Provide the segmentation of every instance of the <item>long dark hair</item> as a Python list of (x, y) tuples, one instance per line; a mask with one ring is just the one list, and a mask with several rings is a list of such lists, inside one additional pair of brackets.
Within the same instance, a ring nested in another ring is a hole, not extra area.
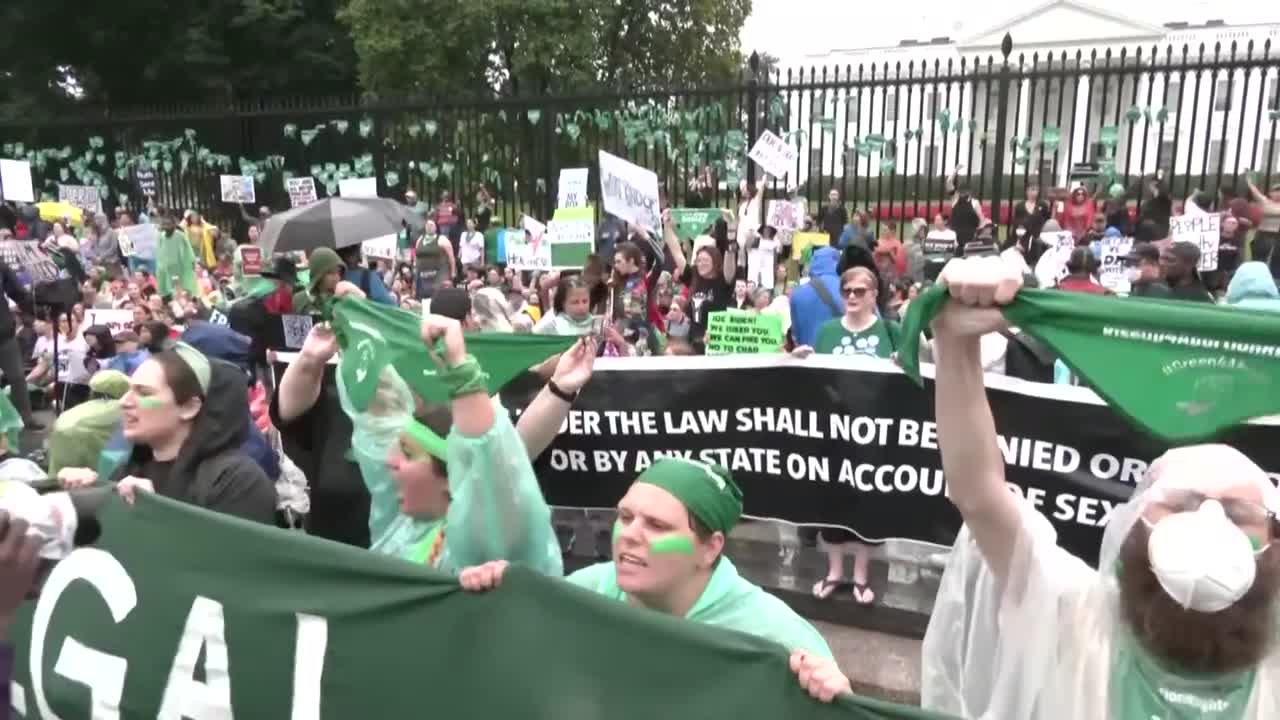
[(184, 404), (194, 398), (204, 399), (204, 393), (194, 372), (178, 353), (171, 349), (156, 353), (152, 357), (160, 366), (177, 404)]
[(564, 306), (570, 292), (577, 289), (586, 289), (590, 293), (591, 289), (581, 275), (567, 275), (560, 278), (555, 289), (552, 300), (552, 306), (555, 313), (561, 315), (564, 311)]

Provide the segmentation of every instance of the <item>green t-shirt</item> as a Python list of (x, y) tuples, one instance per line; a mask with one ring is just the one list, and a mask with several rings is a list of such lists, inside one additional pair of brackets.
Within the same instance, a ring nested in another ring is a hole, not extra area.
[(878, 318), (870, 327), (860, 332), (852, 332), (843, 327), (842, 318), (836, 318), (826, 322), (820, 327), (814, 349), (818, 354), (851, 355), (863, 355), (889, 359), (900, 344), (900, 327), (895, 323)]

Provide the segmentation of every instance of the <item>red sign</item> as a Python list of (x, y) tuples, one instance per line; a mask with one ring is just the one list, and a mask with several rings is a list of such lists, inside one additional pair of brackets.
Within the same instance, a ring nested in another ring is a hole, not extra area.
[(262, 271), (262, 258), (260, 248), (249, 246), (243, 246), (240, 250), (242, 262), (242, 272), (246, 275), (259, 275)]

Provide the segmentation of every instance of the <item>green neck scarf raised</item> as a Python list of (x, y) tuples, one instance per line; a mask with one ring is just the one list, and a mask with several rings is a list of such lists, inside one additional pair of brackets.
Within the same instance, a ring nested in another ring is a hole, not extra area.
[[(356, 298), (343, 298), (332, 303), (331, 320), (343, 351), (338, 369), (350, 398), (357, 410), (365, 410), (377, 387), (381, 371), (388, 365), (392, 366), (416, 394), (430, 402), (443, 403), (449, 400), (448, 389), (436, 376), (439, 369), (424, 347), (421, 337), (422, 318), (414, 313)], [(579, 339), (575, 336), (561, 336), (501, 333), (468, 333), (465, 346), (488, 376), (488, 391), (492, 395), (522, 372), (573, 345)]]
[[(1051, 290), (1023, 289), (1002, 311), (1009, 323), (1045, 343), (1110, 406), (1153, 435), (1172, 444), (1210, 439), (1224, 430), (1251, 418), (1280, 413), (1280, 313), (1179, 301), (1107, 297)], [(920, 335), (949, 299), (945, 289), (936, 285), (912, 302), (903, 324), (903, 339), (899, 356), (904, 371), (920, 384), (918, 350)]]

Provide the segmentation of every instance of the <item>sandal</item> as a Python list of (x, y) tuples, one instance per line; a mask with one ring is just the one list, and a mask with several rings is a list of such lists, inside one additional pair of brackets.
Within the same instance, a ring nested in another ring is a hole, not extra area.
[(876, 597), (874, 592), (870, 589), (868, 584), (857, 583), (855, 582), (853, 586), (853, 597), (856, 603), (863, 606), (869, 606), (873, 605)]
[(824, 578), (816, 583), (812, 589), (812, 593), (815, 598), (822, 600), (828, 599), (835, 591), (842, 582), (841, 579)]

